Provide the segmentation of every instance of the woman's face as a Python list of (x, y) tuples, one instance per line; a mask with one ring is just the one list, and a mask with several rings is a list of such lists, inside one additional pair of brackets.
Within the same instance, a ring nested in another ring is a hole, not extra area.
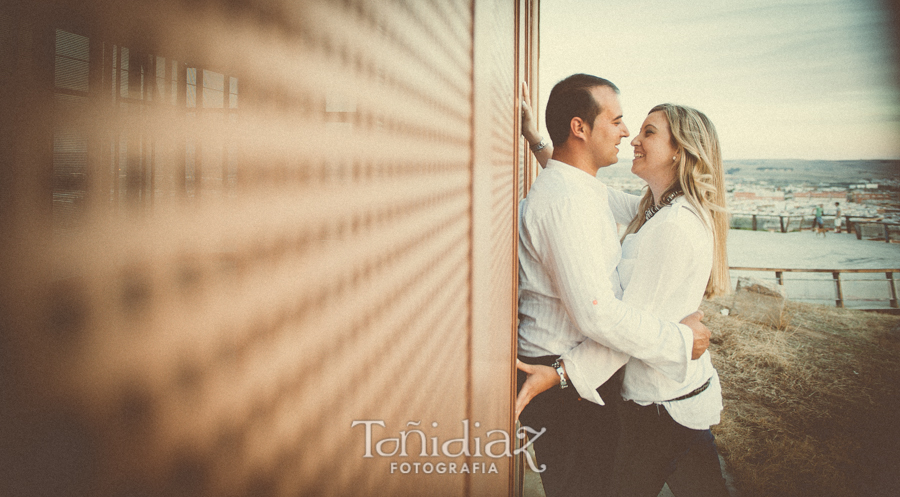
[(631, 144), (634, 148), (634, 158), (632, 168), (633, 173), (648, 182), (652, 188), (667, 188), (675, 180), (675, 167), (677, 162), (672, 159), (678, 151), (672, 144), (672, 138), (668, 122), (663, 111), (657, 111), (649, 114), (643, 124), (639, 134), (632, 140)]

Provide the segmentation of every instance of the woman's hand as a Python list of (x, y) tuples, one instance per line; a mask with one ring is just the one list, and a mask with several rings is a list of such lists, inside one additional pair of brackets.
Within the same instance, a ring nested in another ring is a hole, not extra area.
[(549, 139), (545, 139), (538, 133), (537, 124), (531, 104), (527, 83), (523, 81), (521, 91), (521, 131), (523, 136), (529, 144), (529, 148), (538, 144), (542, 139), (547, 143), (545, 147), (533, 153), (539, 164), (543, 168), (552, 156), (553, 151), (553, 147)]
[(521, 89), (522, 93), (521, 108), (521, 128), (523, 137), (528, 141), (529, 145), (535, 145), (542, 139), (537, 130), (537, 124), (534, 118), (533, 110), (531, 106), (530, 97), (527, 83), (523, 81)]
[(534, 397), (548, 389), (560, 385), (560, 377), (554, 368), (548, 366), (527, 364), (522, 362), (517, 359), (516, 364), (518, 369), (526, 373), (527, 377), (521, 389), (517, 395), (515, 405), (515, 419), (518, 420), (519, 416), (525, 407)]

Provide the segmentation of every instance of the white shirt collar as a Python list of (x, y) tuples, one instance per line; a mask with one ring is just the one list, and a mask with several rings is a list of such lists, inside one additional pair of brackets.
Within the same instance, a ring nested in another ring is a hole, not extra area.
[(571, 180), (581, 182), (588, 186), (597, 189), (605, 189), (605, 185), (597, 177), (590, 174), (569, 164), (554, 159), (550, 159), (545, 166), (545, 170), (557, 170)]

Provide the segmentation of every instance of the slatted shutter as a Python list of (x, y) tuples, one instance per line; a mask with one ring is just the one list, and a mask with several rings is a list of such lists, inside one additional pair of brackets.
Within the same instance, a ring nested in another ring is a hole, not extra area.
[(525, 1), (233, 1), (229, 2), (22, 0), (0, 7), (2, 133), (0, 279), (2, 457), (3, 491), (65, 495), (509, 495), (513, 490), (513, 461), (474, 453), (457, 457), (465, 429), (485, 447), (495, 429), (514, 436), (511, 416), (515, 321), (515, 204), (524, 193), (522, 141), (517, 137), (516, 90), (522, 78), (522, 16), (537, 6)]

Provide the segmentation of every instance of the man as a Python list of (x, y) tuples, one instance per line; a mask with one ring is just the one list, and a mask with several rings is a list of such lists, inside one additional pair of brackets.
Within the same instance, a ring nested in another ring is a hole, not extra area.
[[(519, 207), (519, 369), (519, 394), (515, 405), (522, 424), (538, 431), (547, 428), (533, 443), (539, 465), (547, 465), (541, 476), (546, 496), (609, 495), (618, 428), (616, 406), (620, 401), (621, 369), (632, 355), (678, 381), (683, 380), (689, 360), (698, 358), (708, 346), (709, 330), (699, 322), (699, 312), (683, 320), (691, 326), (665, 322), (622, 304), (616, 270), (621, 250), (605, 187), (596, 177), (598, 169), (616, 163), (620, 140), (630, 134), (623, 122), (617, 87), (607, 80), (578, 73), (556, 84), (547, 102), (547, 128), (553, 143), (552, 157)], [(549, 378), (560, 386), (535, 397), (547, 387), (547, 377), (528, 364), (556, 367), (559, 379)], [(590, 346), (591, 340), (606, 347)]]
[(835, 233), (841, 233), (841, 228), (843, 219), (842, 210), (839, 202), (835, 202)]
[(814, 213), (815, 215), (815, 230), (817, 235), (821, 232), (823, 238), (826, 236), (823, 219), (823, 205), (819, 204), (815, 209)]

